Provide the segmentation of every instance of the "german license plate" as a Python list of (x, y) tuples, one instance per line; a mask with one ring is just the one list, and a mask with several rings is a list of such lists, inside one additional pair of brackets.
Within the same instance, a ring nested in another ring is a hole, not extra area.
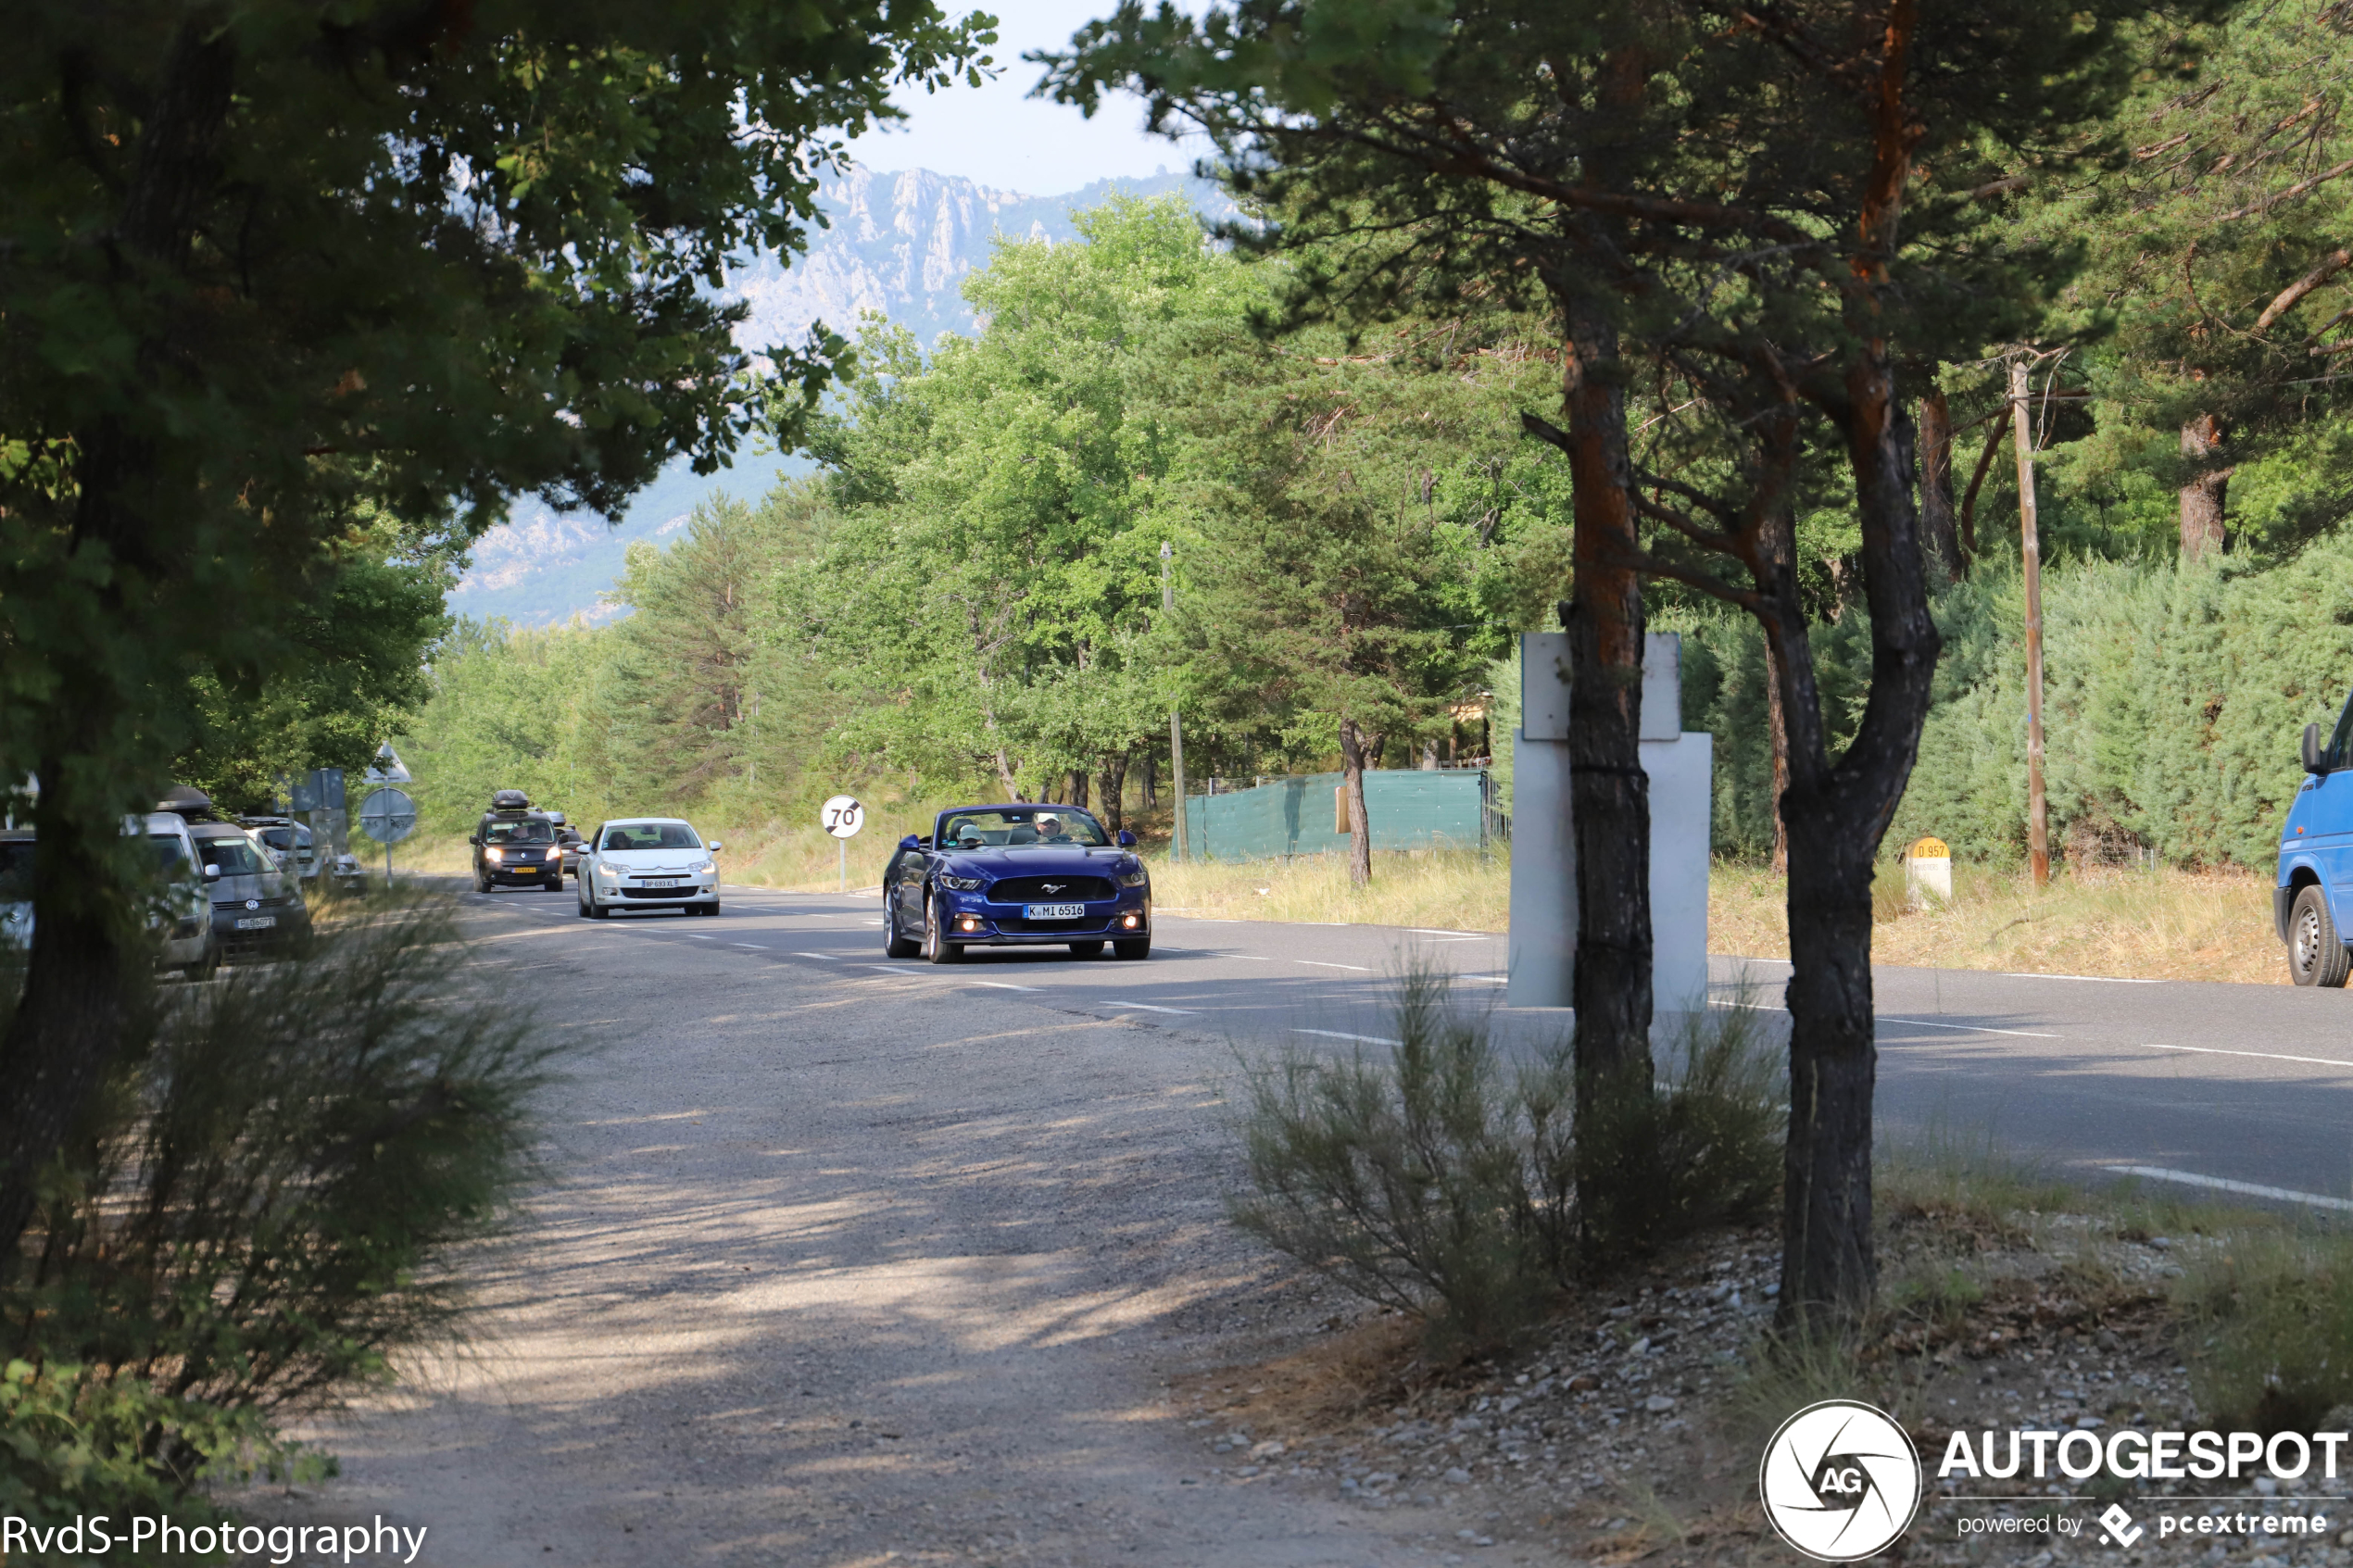
[(277, 923), (277, 918), (273, 915), (241, 917), (235, 920), (235, 930), (256, 930), (274, 927)]
[(1083, 904), (1032, 904), (1025, 906), (1025, 917), (1031, 920), (1066, 920), (1083, 918), (1086, 911)]

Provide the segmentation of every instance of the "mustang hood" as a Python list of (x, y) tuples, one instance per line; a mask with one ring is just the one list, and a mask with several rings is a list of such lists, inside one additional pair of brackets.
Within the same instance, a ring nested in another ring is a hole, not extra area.
[(1125, 848), (1026, 845), (947, 852), (938, 858), (938, 867), (962, 876), (982, 875), (993, 879), (1068, 873), (1109, 878), (1123, 871), (1133, 870), (1140, 863)]

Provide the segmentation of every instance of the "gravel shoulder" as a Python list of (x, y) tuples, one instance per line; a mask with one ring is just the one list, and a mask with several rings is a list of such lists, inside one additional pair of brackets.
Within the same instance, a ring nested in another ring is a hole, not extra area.
[(529, 987), (547, 1024), (581, 1043), (574, 1072), (549, 1100), (548, 1179), (510, 1239), (475, 1261), (482, 1309), (471, 1348), (415, 1369), (400, 1391), (318, 1425), (343, 1474), (313, 1493), (254, 1498), (257, 1511), (298, 1522), (388, 1520), (431, 1531), (421, 1563), (794, 1563), (1365, 1565), (1436, 1562), (1468, 1524), (1440, 1505), (1370, 1510), (1327, 1488), (1247, 1484), (1205, 1466), (1177, 1386), (1215, 1368), (1281, 1354), (1341, 1305), (1235, 1236), (1221, 1217), (1217, 1081), (1233, 1060), (1227, 1041), (1199, 1033), (1067, 1011), (1030, 997), (916, 986), (885, 972), (812, 971), (609, 927), (522, 921), (493, 908), (468, 916), (488, 973)]

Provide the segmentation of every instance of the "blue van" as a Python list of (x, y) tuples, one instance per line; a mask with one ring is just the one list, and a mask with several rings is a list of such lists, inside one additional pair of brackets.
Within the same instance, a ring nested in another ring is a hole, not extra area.
[(2353, 701), (2349, 701), (2324, 747), (2317, 722), (2305, 727), (2300, 756), (2307, 775), (2291, 806), (2284, 827), (2274, 896), (2275, 929), (2287, 948), (2292, 977), (2297, 985), (2346, 986), (2353, 963), (2341, 933), (2353, 920)]

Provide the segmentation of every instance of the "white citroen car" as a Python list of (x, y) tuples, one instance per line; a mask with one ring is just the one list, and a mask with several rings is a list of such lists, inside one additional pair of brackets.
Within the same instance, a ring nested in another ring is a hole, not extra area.
[(715, 916), (720, 912), (720, 882), (715, 858), (722, 847), (716, 840), (706, 843), (683, 819), (641, 818), (612, 821), (599, 825), (582, 846), (578, 861), (579, 914), (584, 918), (606, 919), (614, 909), (673, 909), (688, 913)]

